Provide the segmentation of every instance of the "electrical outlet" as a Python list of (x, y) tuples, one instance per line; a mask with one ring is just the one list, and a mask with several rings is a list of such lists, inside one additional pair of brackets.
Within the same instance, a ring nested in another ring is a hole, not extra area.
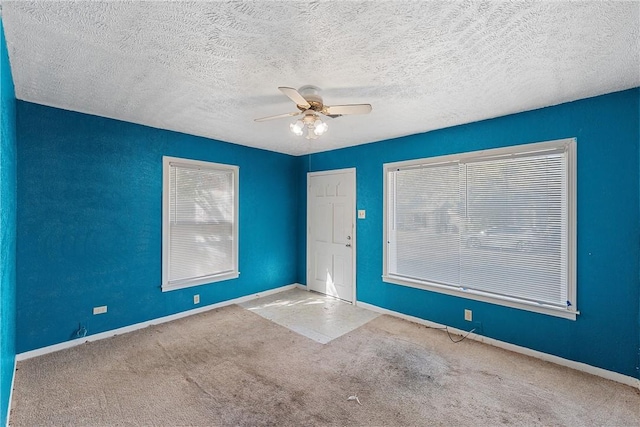
[(195, 294), (193, 297), (193, 303), (195, 304), (199, 304), (200, 302), (200, 298), (199, 294)]
[(359, 210), (357, 211), (358, 217), (358, 219), (365, 219), (366, 217), (366, 211), (364, 210)]
[(472, 321), (472, 310), (465, 309), (464, 312), (464, 317), (465, 321)]
[(107, 313), (107, 307), (106, 305), (104, 306), (94, 307), (93, 309), (93, 313), (94, 315)]

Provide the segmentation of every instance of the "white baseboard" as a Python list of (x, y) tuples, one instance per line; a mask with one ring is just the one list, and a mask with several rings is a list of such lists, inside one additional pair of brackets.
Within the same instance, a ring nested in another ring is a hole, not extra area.
[(21, 353), (16, 355), (16, 361), (20, 361), (84, 344), (84, 343), (103, 339), (145, 328), (149, 326), (168, 322), (233, 304), (240, 304), (255, 299), (303, 286), (296, 283), (253, 294), (197, 308), (131, 325), (115, 329), (49, 346)]
[[(543, 360), (601, 377), (640, 389), (640, 379), (636, 378), (568, 359), (534, 350), (474, 333), (469, 333), (467, 338), (497, 347)], [(386, 314), (433, 328), (443, 328), (446, 326), (449, 332), (461, 336), (467, 335), (468, 331), (465, 331), (412, 316), (363, 302), (358, 302), (357, 306), (381, 313)]]
[(12, 402), (13, 392), (14, 388), (15, 376), (17, 364), (17, 360), (18, 359), (14, 358), (14, 365), (13, 369), (11, 382), (9, 394), (6, 423), (6, 427), (9, 427), (10, 423), (10, 419)]
[[(255, 299), (296, 288), (307, 290), (305, 285), (296, 283), (237, 298), (155, 319), (77, 339), (17, 354), (15, 358), (7, 418), (7, 426), (9, 418), (15, 378), (16, 366), (17, 362), (31, 358), (80, 345), (84, 343), (103, 339), (145, 328), (149, 326), (164, 323), (230, 305), (243, 303)], [(640, 380), (626, 375), (552, 355), (477, 334), (471, 333), (467, 338), (518, 353), (526, 355), (608, 379), (640, 389)], [(443, 328), (447, 325), (440, 324), (359, 301), (355, 305), (380, 313), (389, 315), (434, 328)], [(449, 332), (462, 336), (468, 332), (452, 327), (448, 327)]]

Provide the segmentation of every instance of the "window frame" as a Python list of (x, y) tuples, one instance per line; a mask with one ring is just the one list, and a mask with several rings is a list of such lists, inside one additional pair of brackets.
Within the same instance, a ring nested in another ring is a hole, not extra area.
[[(523, 144), (500, 148), (490, 149), (389, 163), (383, 164), (383, 271), (382, 278), (383, 282), (406, 286), (499, 305), (574, 320), (579, 312), (577, 308), (577, 274), (576, 269), (577, 247), (577, 173), (576, 138), (562, 139), (535, 143)], [(558, 152), (560, 149), (565, 153), (566, 170), (567, 218), (567, 272), (567, 295), (572, 304), (565, 309), (554, 306), (531, 302), (508, 296), (499, 296), (486, 292), (455, 286), (397, 276), (389, 273), (389, 247), (391, 243), (389, 225), (389, 173), (401, 168), (414, 167), (447, 163), (456, 163), (504, 157), (513, 157), (525, 155), (543, 154), (547, 152)]]
[[(163, 156), (162, 218), (162, 281), (161, 288), (164, 292), (218, 282), (236, 278), (240, 275), (238, 263), (239, 229), (239, 166), (175, 157)], [(234, 215), (232, 229), (232, 270), (210, 275), (173, 281), (169, 281), (170, 273), (170, 194), (171, 189), (170, 180), (170, 172), (172, 164), (192, 168), (213, 170), (219, 172), (231, 172), (233, 177), (233, 195)]]

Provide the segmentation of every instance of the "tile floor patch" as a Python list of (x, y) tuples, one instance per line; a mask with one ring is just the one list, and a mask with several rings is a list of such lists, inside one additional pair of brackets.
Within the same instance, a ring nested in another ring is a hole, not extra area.
[(275, 294), (240, 304), (240, 306), (308, 338), (320, 343), (325, 344), (365, 324), (380, 315), (378, 313), (362, 308), (353, 305), (325, 295), (296, 288), (291, 290)]

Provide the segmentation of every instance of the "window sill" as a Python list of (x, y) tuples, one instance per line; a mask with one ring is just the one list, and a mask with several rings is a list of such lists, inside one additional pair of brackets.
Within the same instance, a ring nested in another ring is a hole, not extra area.
[(237, 271), (233, 271), (210, 276), (202, 277), (198, 278), (185, 280), (162, 284), (162, 292), (170, 291), (203, 285), (205, 284), (209, 284), (221, 281), (234, 279), (239, 277), (240, 273)]
[(564, 309), (548, 305), (541, 304), (505, 297), (499, 297), (479, 291), (465, 289), (433, 283), (420, 281), (392, 275), (383, 275), (382, 280), (387, 283), (411, 287), (424, 290), (485, 302), (508, 307), (525, 310), (541, 314), (549, 315), (575, 321), (580, 311)]

